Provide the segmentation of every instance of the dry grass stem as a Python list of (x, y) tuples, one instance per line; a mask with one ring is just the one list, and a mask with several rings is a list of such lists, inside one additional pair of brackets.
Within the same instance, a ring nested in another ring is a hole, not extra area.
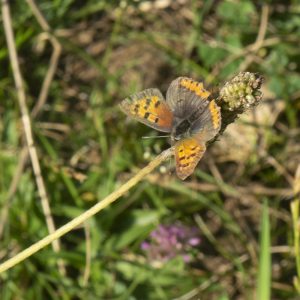
[(51, 83), (52, 83), (57, 67), (60, 55), (62, 51), (62, 47), (56, 37), (50, 33), (51, 29), (49, 25), (44, 17), (41, 13), (34, 0), (25, 0), (30, 7), (34, 15), (41, 27), (45, 32), (47, 37), (51, 43), (53, 48), (53, 51), (49, 62), (49, 66), (45, 77), (42, 86), (38, 99), (37, 103), (32, 111), (32, 117), (36, 117), (45, 103), (47, 99)]
[[(210, 78), (215, 78), (220, 71), (226, 66), (230, 64), (234, 61), (242, 57), (247, 55), (245, 60), (239, 68), (239, 71), (242, 72), (246, 70), (250, 64), (254, 61), (256, 56), (251, 54), (255, 53), (264, 46), (269, 45), (264, 43), (265, 36), (267, 31), (267, 26), (269, 18), (269, 7), (267, 4), (263, 4), (262, 10), (259, 29), (255, 42), (242, 49), (241, 51), (234, 53), (223, 61), (222, 63), (216, 65), (216, 67), (212, 70)], [(271, 40), (272, 43), (276, 43), (280, 41), (272, 39)]]
[[(26, 97), (20, 68), (14, 40), (14, 32), (13, 34), (11, 19), (9, 6), (8, 1), (2, 0), (2, 14), (5, 34), (8, 46), (8, 50), (12, 68), (13, 72), (14, 79), (17, 91), (18, 100), (21, 113), (24, 132), (30, 157), (34, 173), (39, 195), (40, 196), (43, 212), (45, 216), (48, 229), (51, 234), (55, 231), (55, 225), (52, 216), (48, 198), (43, 178), (41, 174), (41, 170), (37, 153), (34, 143), (30, 120), (29, 113), (26, 102)], [(55, 240), (52, 245), (55, 252), (59, 252), (60, 248), (59, 240)], [(65, 272), (64, 267), (61, 261), (58, 262), (60, 271), (63, 275)]]
[(130, 189), (134, 186), (164, 161), (168, 158), (173, 154), (173, 148), (169, 148), (160, 154), (144, 168), (139, 171), (138, 173), (112, 193), (89, 209), (71, 221), (31, 246), (21, 252), (7, 261), (0, 265), (0, 273), (4, 272), (32, 255), (69, 232), (76, 227), (86, 221), (97, 213), (102, 210), (122, 196)]
[[(35, 118), (37, 116), (44, 105), (47, 99), (50, 87), (53, 80), (61, 53), (61, 46), (56, 37), (48, 33), (50, 31), (50, 27), (45, 19), (39, 10), (36, 4), (33, 0), (26, 0), (41, 27), (47, 34), (47, 37), (51, 43), (53, 47), (53, 51), (49, 63), (49, 67), (42, 85), (40, 93), (37, 101), (31, 113), (32, 118)], [(14, 195), (17, 190), (20, 179), (29, 156), (28, 148), (24, 146), (20, 153), (20, 157), (11, 184), (9, 188), (8, 194), (4, 202), (4, 206), (1, 214), (0, 227), (0, 238), (2, 237), (3, 231), (8, 215), (9, 208)]]
[[(57, 67), (60, 55), (61, 55), (61, 46), (56, 37), (48, 33), (50, 31), (50, 27), (38, 8), (34, 1), (30, 0), (26, 0), (41, 27), (46, 32), (47, 36), (53, 47), (53, 52), (50, 59), (49, 63), (49, 67), (42, 85), (40, 93), (37, 101), (31, 113), (32, 118), (35, 118), (37, 116), (44, 105), (47, 99), (51, 83), (52, 83)], [(3, 233), (4, 225), (7, 219), (9, 207), (15, 193), (18, 187), (19, 181), (20, 179), (29, 156), (28, 148), (24, 146), (20, 153), (20, 158), (9, 189), (8, 194), (4, 202), (4, 206), (3, 210), (1, 214), (0, 229), (0, 239)]]
[[(249, 51), (253, 53), (255, 53), (260, 49), (262, 48), (264, 40), (266, 35), (268, 22), (269, 18), (269, 6), (265, 3), (262, 7), (262, 12), (261, 16), (260, 25), (258, 33), (256, 40), (254, 44), (250, 46)], [(249, 66), (256, 58), (256, 56), (254, 55), (249, 55), (241, 65), (240, 64), (239, 71), (241, 72), (245, 71)]]
[(87, 286), (91, 271), (91, 250), (92, 252), (91, 245), (91, 233), (89, 221), (85, 221), (83, 225), (84, 225), (85, 238), (86, 248), (86, 260), (84, 272), (83, 277), (83, 286)]

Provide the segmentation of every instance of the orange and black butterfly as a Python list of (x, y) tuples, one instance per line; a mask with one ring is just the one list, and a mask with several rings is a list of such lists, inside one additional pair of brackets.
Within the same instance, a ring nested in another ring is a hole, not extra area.
[(173, 81), (167, 91), (166, 100), (158, 89), (152, 88), (132, 95), (123, 100), (120, 105), (121, 109), (129, 116), (159, 131), (171, 133), (171, 142), (175, 147), (176, 172), (179, 178), (183, 180), (192, 174), (199, 161), (202, 157), (206, 149), (206, 143), (217, 135), (220, 129), (221, 121), (220, 109), (217, 105), (214, 100), (208, 100), (210, 92), (205, 90), (202, 82), (198, 82), (186, 77), (179, 77)]

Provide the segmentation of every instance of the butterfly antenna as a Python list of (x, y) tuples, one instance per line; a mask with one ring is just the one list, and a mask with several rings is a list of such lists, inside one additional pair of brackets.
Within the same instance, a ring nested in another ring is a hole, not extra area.
[(171, 175), (173, 173), (172, 166), (172, 161), (170, 156), (168, 160), (169, 160), (169, 174)]
[(157, 138), (161, 138), (170, 137), (170, 135), (164, 135), (160, 136), (144, 136), (141, 138), (146, 139)]

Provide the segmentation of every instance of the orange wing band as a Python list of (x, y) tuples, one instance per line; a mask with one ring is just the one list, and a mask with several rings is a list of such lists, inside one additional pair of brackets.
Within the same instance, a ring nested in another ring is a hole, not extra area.
[(202, 97), (202, 98), (206, 99), (210, 96), (210, 92), (206, 90), (205, 89), (202, 82), (198, 82), (188, 78), (184, 78), (180, 81), (180, 85), (188, 90), (193, 92), (198, 96)]
[(179, 178), (183, 180), (187, 178), (188, 176), (192, 174), (199, 161), (202, 157), (206, 149), (205, 144), (200, 143), (196, 139), (192, 138), (188, 138), (180, 141), (175, 145), (175, 149), (176, 171)]
[(212, 121), (214, 129), (219, 129), (221, 124), (220, 108), (217, 105), (214, 100), (212, 100), (209, 105), (209, 109), (211, 114)]

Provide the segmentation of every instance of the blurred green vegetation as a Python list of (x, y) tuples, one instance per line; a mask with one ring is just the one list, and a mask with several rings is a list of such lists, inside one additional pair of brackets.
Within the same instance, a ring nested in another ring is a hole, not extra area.
[[(0, 276), (0, 299), (243, 299), (253, 299), (260, 269), (264, 270), (259, 241), (263, 200), (267, 198), (269, 206), (269, 223), (264, 209), (262, 255), (266, 261), (265, 269), (272, 269), (271, 299), (296, 299), (299, 295), (292, 283), (296, 274), (292, 220), (289, 208), (293, 197), (294, 174), (300, 162), (300, 59), (299, 49), (300, 33), (300, 1), (242, 1), (232, 0), (212, 1), (182, 0), (166, 1), (41, 0), (36, 3), (63, 48), (45, 105), (31, 122), (53, 217), (58, 228), (113, 191), (159, 152), (168, 147), (168, 139), (142, 139), (142, 136), (156, 136), (155, 132), (145, 126), (129, 120), (120, 112), (117, 104), (128, 95), (149, 87), (156, 87), (165, 92), (171, 81), (178, 76), (184, 75), (207, 82), (213, 89), (241, 71), (259, 72), (265, 78), (263, 103), (231, 126), (219, 140), (211, 146), (192, 177), (184, 183), (175, 177), (173, 161), (167, 163), (133, 189), (128, 195), (61, 239), (62, 251), (57, 255), (50, 246)], [(0, 213), (0, 261), (6, 260), (48, 234), (30, 162), (26, 163), (16, 188), (8, 199), (11, 184), (18, 171), (21, 151), (25, 147), (20, 113), (2, 25), (0, 31)], [(17, 48), (26, 88), (28, 109), (32, 110), (37, 101), (53, 49), (27, 3), (21, 0), (10, 3)], [(160, 224), (172, 224), (179, 220), (187, 225), (200, 227), (202, 241), (194, 262), (187, 264), (179, 257), (159, 266), (148, 261), (139, 244)], [(57, 261), (60, 257), (65, 262), (67, 272), (65, 276), (58, 272)], [(271, 268), (267, 252), (268, 238), (271, 251)]]

